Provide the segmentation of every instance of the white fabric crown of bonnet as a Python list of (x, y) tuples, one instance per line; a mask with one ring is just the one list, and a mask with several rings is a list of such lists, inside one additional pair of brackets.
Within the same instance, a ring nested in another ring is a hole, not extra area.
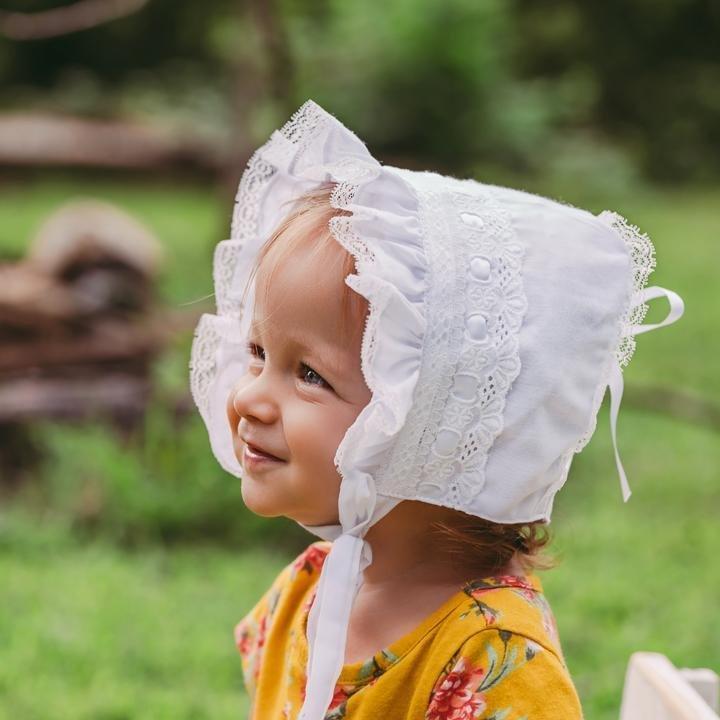
[[(239, 477), (242, 471), (234, 453), (225, 410), (228, 393), (248, 366), (246, 343), (254, 295), (252, 286), (243, 308), (240, 297), (258, 252), (284, 215), (287, 202), (325, 182), (337, 183), (330, 204), (351, 213), (330, 220), (332, 236), (356, 258), (356, 271), (345, 282), (369, 302), (370, 311), (362, 342), (361, 369), (373, 396), (341, 441), (334, 460), (341, 477), (338, 526), (306, 527), (315, 534), (334, 543), (324, 565), (308, 623), (310, 649), (307, 692), (300, 719), (322, 720), (343, 662), (348, 618), (365, 567), (372, 562), (371, 547), (362, 539), (369, 528), (404, 499), (425, 501), (501, 523), (549, 521), (554, 497), (566, 480), (572, 459), (590, 441), (606, 388), (611, 391), (611, 430), (624, 500), (631, 495), (617, 449), (616, 422), (623, 388), (621, 368), (629, 362), (635, 347), (635, 335), (675, 322), (683, 314), (683, 300), (670, 289), (645, 286), (655, 264), (653, 243), (619, 215), (606, 211), (598, 215), (527, 192), (456, 178), (380, 165), (354, 133), (310, 100), (252, 156), (240, 182), (230, 239), (219, 243), (213, 260), (217, 315), (203, 315), (197, 328), (191, 363), (191, 391), (208, 429), (213, 451), (224, 469)], [(665, 295), (671, 308), (662, 323), (642, 325), (649, 300)]]

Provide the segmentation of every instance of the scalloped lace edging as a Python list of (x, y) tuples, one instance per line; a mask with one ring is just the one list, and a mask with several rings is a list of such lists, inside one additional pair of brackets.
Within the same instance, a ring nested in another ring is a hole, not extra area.
[(361, 346), (361, 369), (365, 382), (374, 395), (369, 404), (376, 410), (372, 414), (362, 415), (363, 419), (352, 424), (336, 451), (335, 464), (343, 480), (347, 470), (345, 457), (348, 448), (358, 445), (371, 426), (388, 436), (396, 433), (402, 411), (393, 395), (392, 388), (380, 387), (373, 371), (378, 343), (379, 324), (391, 292), (390, 287), (377, 283), (373, 273), (377, 260), (369, 243), (361, 237), (355, 228), (357, 213), (353, 203), (361, 186), (378, 176), (380, 170), (354, 159), (351, 163), (341, 162), (333, 166), (333, 175), (338, 181), (331, 194), (330, 203), (333, 208), (351, 213), (350, 215), (336, 215), (330, 219), (329, 228), (334, 238), (355, 260), (356, 273), (347, 276), (347, 285), (367, 299), (368, 311), (365, 318)]
[(604, 211), (599, 217), (606, 218), (623, 239), (628, 247), (632, 262), (632, 269), (630, 300), (620, 321), (621, 325), (620, 341), (615, 352), (617, 360), (621, 367), (627, 366), (635, 350), (636, 344), (635, 337), (631, 334), (632, 326), (641, 324), (648, 311), (648, 303), (636, 303), (636, 297), (646, 286), (650, 275), (656, 267), (655, 250), (650, 238), (636, 226), (629, 223), (623, 216), (611, 211)]
[(655, 248), (648, 235), (642, 232), (621, 215), (613, 211), (606, 210), (596, 216), (616, 231), (626, 244), (631, 260), (632, 269), (628, 279), (628, 296), (625, 308), (619, 319), (614, 351), (609, 356), (600, 382), (596, 389), (593, 404), (593, 411), (589, 428), (576, 445), (575, 452), (579, 452), (587, 445), (597, 426), (597, 415), (608, 384), (611, 363), (616, 361), (621, 369), (628, 365), (636, 349), (636, 341), (631, 331), (634, 325), (640, 325), (648, 312), (648, 304), (644, 302), (637, 302), (638, 295), (646, 286), (650, 275), (656, 267)]
[(213, 321), (215, 316), (203, 314), (194, 332), (194, 337), (191, 350), (190, 371), (190, 386), (191, 394), (203, 418), (207, 421), (208, 413), (208, 401), (211, 384), (216, 374), (216, 357), (221, 341), (221, 336), (215, 329)]

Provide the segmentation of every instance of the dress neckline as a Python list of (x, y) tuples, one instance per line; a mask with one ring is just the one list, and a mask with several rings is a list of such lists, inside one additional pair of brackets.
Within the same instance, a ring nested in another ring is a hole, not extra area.
[[(380, 675), (404, 656), (434, 628), (460, 605), (479, 593), (503, 587), (509, 587), (542, 593), (543, 589), (539, 578), (534, 573), (526, 575), (499, 574), (476, 579), (465, 583), (454, 593), (410, 631), (367, 659), (343, 665), (337, 683), (345, 685), (364, 685), (371, 679)], [(307, 654), (309, 645), (307, 634), (307, 627), (309, 611), (315, 599), (319, 581), (314, 584), (311, 596), (303, 612), (300, 636), (303, 648)]]

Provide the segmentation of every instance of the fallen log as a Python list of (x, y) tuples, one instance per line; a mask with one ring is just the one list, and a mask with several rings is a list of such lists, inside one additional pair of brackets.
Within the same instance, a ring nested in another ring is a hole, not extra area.
[(178, 134), (130, 121), (93, 119), (48, 113), (0, 113), (0, 165), (49, 167), (54, 166), (87, 167), (126, 169), (168, 169), (186, 166), (216, 173), (225, 166), (227, 151), (219, 145), (204, 138)]

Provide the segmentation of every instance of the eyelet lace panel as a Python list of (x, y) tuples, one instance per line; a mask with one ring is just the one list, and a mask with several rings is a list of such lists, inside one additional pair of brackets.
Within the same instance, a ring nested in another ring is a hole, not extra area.
[(575, 446), (575, 453), (579, 452), (587, 445), (595, 431), (597, 424), (597, 417), (609, 380), (611, 363), (615, 362), (622, 368), (626, 367), (633, 356), (636, 346), (636, 339), (631, 333), (632, 326), (641, 324), (648, 311), (648, 303), (638, 301), (638, 295), (646, 287), (650, 275), (656, 267), (655, 248), (647, 234), (641, 232), (637, 226), (631, 224), (622, 216), (616, 212), (605, 210), (598, 215), (599, 219), (618, 233), (626, 245), (631, 262), (631, 270), (628, 277), (628, 299), (624, 311), (619, 319), (617, 334), (614, 343), (615, 350), (610, 355), (603, 371), (602, 378), (595, 391), (593, 402), (593, 409), (588, 429)]
[[(427, 190), (421, 197), (422, 226), (426, 228), (425, 242), (432, 276), (426, 304), (429, 312), (422, 364), (413, 402), (413, 409), (396, 443), (396, 450), (378, 480), (380, 491), (395, 497), (422, 500), (468, 512), (485, 483), (485, 468), (490, 448), (503, 426), (503, 412), (507, 394), (520, 369), (518, 333), (528, 305), (520, 280), (524, 248), (517, 237), (508, 214), (489, 187), (466, 181), (458, 181), (457, 192), (436, 192), (431, 172), (427, 179)], [(427, 428), (439, 428), (435, 434)]]

